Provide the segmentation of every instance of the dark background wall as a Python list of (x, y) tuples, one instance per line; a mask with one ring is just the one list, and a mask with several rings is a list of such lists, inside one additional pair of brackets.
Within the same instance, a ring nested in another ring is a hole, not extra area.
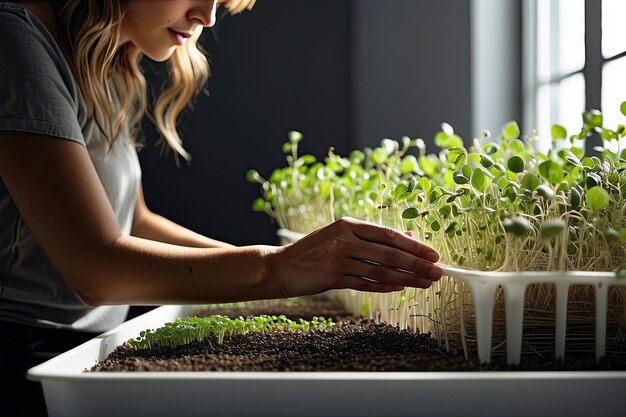
[[(398, 139), (403, 135), (424, 138), (432, 152), (432, 138), (443, 121), (449, 122), (463, 137), (471, 135), (470, 1), (384, 0), (259, 0), (252, 11), (222, 19), (213, 31), (205, 30), (202, 43), (208, 52), (213, 75), (207, 86), (208, 94), (199, 96), (194, 109), (183, 116), (180, 127), (185, 146), (193, 158), (189, 165), (183, 161), (178, 168), (172, 152), (161, 154), (153, 127), (145, 122), (146, 147), (140, 152), (146, 201), (151, 209), (203, 234), (239, 245), (260, 243), (276, 245), (275, 226), (267, 215), (251, 212), (251, 201), (260, 195), (259, 187), (245, 181), (246, 171), (253, 167), (266, 177), (275, 168), (287, 164), (280, 148), (290, 129), (304, 133), (301, 149), (322, 158), (332, 145), (340, 155), (352, 149), (377, 145), (383, 137)], [(145, 62), (146, 76), (157, 87), (163, 68), (162, 64)]]

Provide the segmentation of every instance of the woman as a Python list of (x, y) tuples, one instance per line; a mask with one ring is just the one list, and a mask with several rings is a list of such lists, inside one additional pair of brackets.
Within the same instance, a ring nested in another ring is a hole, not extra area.
[[(0, 4), (0, 125), (0, 327), (4, 378), (13, 386), (28, 385), (23, 376), (28, 368), (126, 320), (129, 305), (149, 305), (223, 302), (288, 297), (313, 294), (339, 288), (379, 292), (398, 291), (406, 286), (426, 288), (441, 276), (437, 252), (403, 233), (354, 219), (342, 219), (290, 245), (279, 247), (260, 245), (237, 247), (202, 236), (151, 212), (144, 202), (134, 138), (147, 107), (145, 84), (138, 65), (143, 56), (169, 63), (170, 83), (155, 102), (153, 119), (162, 136), (182, 157), (188, 158), (176, 130), (176, 118), (208, 79), (208, 64), (196, 45), (203, 28), (214, 25), (217, 7), (226, 6), (232, 14), (251, 7), (254, 0), (150, 0), (59, 0)], [(27, 403), (42, 407), (40, 395)]]

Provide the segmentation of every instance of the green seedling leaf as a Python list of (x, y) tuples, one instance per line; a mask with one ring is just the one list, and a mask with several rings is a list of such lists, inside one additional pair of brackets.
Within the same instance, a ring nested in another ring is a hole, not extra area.
[(541, 239), (546, 240), (550, 240), (555, 237), (563, 231), (566, 227), (565, 222), (559, 219), (549, 220), (544, 222), (540, 224), (541, 234)]
[(483, 145), (483, 152), (489, 155), (491, 155), (497, 152), (498, 152), (499, 148), (498, 144), (491, 142), (490, 142)]
[(296, 131), (290, 131), (288, 134), (289, 143), (296, 144), (302, 140), (303, 139), (303, 135), (300, 132)]
[(349, 156), (349, 160), (354, 164), (359, 164), (365, 160), (365, 155), (362, 151), (358, 150), (354, 150), (350, 152)]
[(569, 190), (569, 210), (576, 210), (580, 207), (581, 199), (581, 195), (579, 191), (574, 187)]
[(502, 172), (502, 173), (507, 171), (507, 169), (502, 164), (498, 163), (494, 163), (494, 164), (491, 168), (492, 173), (494, 171)]
[(486, 155), (481, 155), (480, 158), (480, 163), (483, 167), (488, 168), (492, 167), (494, 165), (494, 161), (493, 160), (490, 156)]
[(522, 178), (520, 182), (523, 188), (533, 191), (541, 184), (541, 181), (538, 176), (530, 172), (527, 172)]
[(407, 219), (413, 219), (419, 217), (419, 213), (417, 209), (412, 207), (405, 209), (402, 213), (402, 218)]
[(467, 157), (467, 153), (465, 149), (461, 147), (453, 147), (448, 150), (447, 158), (450, 163), (452, 163), (455, 169), (465, 164)]
[(563, 126), (556, 124), (554, 124), (551, 129), (551, 133), (552, 137), (553, 140), (564, 139), (567, 137), (567, 131)]
[(398, 150), (399, 146), (398, 142), (395, 141), (390, 139), (383, 139), (381, 142), (381, 147), (384, 149), (388, 156), (389, 156), (393, 154)]
[(546, 200), (550, 200), (554, 198), (555, 194), (553, 190), (547, 185), (546, 184), (542, 184), (537, 187), (535, 191)]
[(520, 237), (526, 233), (532, 230), (532, 226), (524, 217), (520, 216), (515, 216), (512, 218), (503, 220), (502, 224), (506, 232), (514, 235)]
[(600, 176), (594, 172), (589, 172), (587, 175), (586, 182), (587, 188), (590, 189), (594, 187), (598, 187), (602, 185), (602, 180)]
[(510, 157), (508, 161), (507, 162), (507, 166), (508, 170), (512, 172), (517, 173), (523, 172), (525, 168), (525, 164), (523, 159), (519, 156), (515, 155), (511, 157)]
[(609, 203), (609, 195), (602, 187), (596, 186), (588, 190), (585, 196), (586, 205), (593, 211), (597, 212), (605, 208)]
[(626, 116), (626, 101), (625, 101), (621, 103), (620, 107), (620, 111), (622, 114), (622, 115)]
[(407, 193), (408, 191), (410, 193), (414, 191), (417, 183), (417, 180), (412, 175), (408, 182), (407, 189)]
[(475, 169), (472, 175), (471, 180), (472, 187), (481, 192), (484, 192), (487, 182), (484, 172), (482, 169), (476, 168), (478, 169)]
[(453, 180), (455, 183), (460, 185), (469, 183), (469, 179), (460, 171), (462, 170), (458, 170), (453, 173)]
[(300, 157), (304, 164), (310, 165), (313, 164), (317, 162), (317, 160), (315, 156), (310, 154), (307, 154)]
[(374, 163), (379, 165), (384, 163), (387, 159), (388, 155), (386, 151), (382, 148), (379, 147), (374, 149), (370, 155), (370, 157)]
[(584, 151), (583, 149), (579, 147), (574, 146), (570, 148), (570, 150), (580, 161), (584, 156)]
[(401, 162), (400, 169), (402, 174), (406, 174), (414, 172), (418, 172), (419, 168), (418, 162), (416, 157), (412, 155), (405, 155), (407, 156), (403, 157)]
[(255, 212), (265, 212), (267, 204), (269, 204), (263, 198), (259, 197), (254, 200), (252, 204), (252, 211)]
[(397, 199), (408, 190), (408, 188), (407, 184), (403, 183), (399, 183), (393, 191), (393, 196), (396, 200)]
[(455, 134), (453, 128), (449, 124), (444, 122), (441, 126), (442, 130), (435, 135), (434, 141), (437, 146), (443, 149), (447, 148), (456, 147), (463, 147), (463, 142), (461, 137)]
[(560, 165), (550, 160), (542, 162), (539, 166), (539, 174), (551, 184), (555, 184), (563, 180), (564, 176), (563, 170)]
[(501, 134), (503, 140), (509, 141), (515, 139), (519, 138), (520, 131), (519, 127), (516, 121), (511, 121), (503, 126)]
[(606, 141), (610, 141), (617, 138), (617, 133), (611, 130), (604, 128), (602, 128), (601, 131), (600, 135), (602, 139)]
[(418, 159), (418, 164), (421, 170), (428, 176), (433, 177), (437, 175), (438, 171), (437, 163), (435, 158), (430, 156), (424, 156), (419, 158)]
[(421, 177), (419, 181), (420, 188), (424, 191), (425, 194), (428, 194), (431, 188), (431, 184), (427, 177)]
[(250, 169), (252, 170), (247, 171), (246, 176), (247, 181), (253, 183), (258, 183), (263, 184), (265, 181), (256, 170)]
[(586, 156), (581, 159), (582, 166), (588, 169), (593, 169), (595, 166), (593, 159), (587, 156)]
[(583, 122), (584, 126), (590, 129), (597, 127), (601, 127), (603, 123), (603, 117), (601, 112), (595, 109), (591, 109), (593, 110), (583, 112)]
[(458, 226), (457, 222), (453, 222), (445, 229), (445, 233), (450, 237), (452, 237), (456, 232), (456, 230)]
[(566, 156), (565, 159), (566, 161), (575, 166), (581, 168), (583, 168), (583, 166), (580, 160), (575, 156)]

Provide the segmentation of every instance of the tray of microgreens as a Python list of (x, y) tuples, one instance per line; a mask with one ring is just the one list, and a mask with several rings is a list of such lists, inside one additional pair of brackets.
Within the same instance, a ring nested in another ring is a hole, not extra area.
[[(626, 264), (626, 151), (619, 146), (626, 133), (624, 125), (605, 127), (602, 112), (591, 110), (582, 113), (582, 128), (570, 134), (562, 125), (552, 125), (551, 144), (547, 152), (535, 150), (539, 138), (534, 130), (523, 137), (515, 120), (505, 124), (496, 138), (487, 130), (469, 142), (460, 137), (449, 124), (443, 123), (433, 140), (439, 152), (427, 154), (424, 140), (404, 137), (399, 140), (383, 139), (378, 147), (355, 150), (342, 157), (331, 148), (323, 159), (298, 152), (304, 135), (296, 131), (289, 132), (288, 141), (283, 144), (287, 165), (273, 170), (267, 180), (255, 170), (248, 171), (247, 180), (260, 186), (262, 196), (253, 201), (252, 210), (268, 214), (279, 225), (279, 233), (289, 231), (305, 234), (345, 216), (366, 220), (403, 230), (412, 230), (415, 237), (428, 243), (440, 252), (445, 271), (479, 271), (486, 277), (508, 272), (588, 272), (590, 277), (601, 272), (614, 274), (615, 279), (588, 282), (599, 286), (608, 281), (611, 285), (609, 311), (623, 310), (625, 295), (620, 278)], [(470, 338), (465, 320), (474, 313), (465, 308), (471, 301), (468, 288), (453, 276), (424, 291), (413, 290), (390, 294), (372, 294), (343, 291), (339, 297), (354, 310), (371, 317), (434, 332), (451, 344), (457, 338), (465, 351)], [(534, 285), (535, 294), (526, 293), (526, 304), (540, 298), (542, 305), (529, 305), (535, 311), (546, 312), (546, 299), (554, 298), (554, 286), (547, 288)], [(587, 310), (577, 312), (593, 319), (594, 291), (584, 289), (576, 292), (569, 304), (592, 306), (590, 315)], [(590, 135), (600, 135), (604, 146), (588, 149), (585, 142)], [(626, 116), (625, 102), (620, 105), (621, 113)], [(613, 318), (623, 323), (623, 312)]]

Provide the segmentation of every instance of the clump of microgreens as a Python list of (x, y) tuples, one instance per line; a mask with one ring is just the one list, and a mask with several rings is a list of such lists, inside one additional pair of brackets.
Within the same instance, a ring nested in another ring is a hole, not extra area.
[[(402, 143), (384, 138), (379, 147), (351, 152), (347, 158), (334, 154), (332, 147), (322, 164), (312, 155), (298, 156), (297, 149), (303, 135), (292, 131), (283, 147), (288, 154), (288, 167), (274, 170), (267, 181), (254, 170), (249, 171), (248, 180), (262, 184), (263, 196), (253, 202), (253, 210), (264, 211), (276, 219), (280, 226), (306, 234), (343, 216), (350, 216), (410, 230), (440, 251), (444, 262), (479, 270), (504, 271), (539, 270), (614, 270), (622, 265), (626, 256), (626, 170), (625, 151), (614, 153), (603, 147), (597, 155), (585, 156), (582, 146), (586, 137), (597, 131), (605, 141), (620, 141), (626, 134), (623, 124), (614, 130), (604, 127), (601, 113), (594, 110), (583, 113), (583, 126), (579, 132), (568, 137), (567, 131), (560, 125), (552, 126), (552, 146), (546, 154), (534, 151), (532, 145), (536, 138), (534, 131), (522, 141), (517, 123), (513, 121), (503, 127), (498, 142), (490, 140), (491, 133), (484, 131), (467, 148), (451, 126), (445, 123), (435, 137), (435, 144), (441, 149), (437, 155), (425, 155), (423, 140), (403, 137)], [(420, 150), (417, 156), (410, 154), (411, 147)], [(626, 101), (621, 108), (626, 113)], [(569, 140), (571, 147), (563, 146)]]
[[(582, 129), (571, 136), (561, 125), (553, 125), (551, 147), (546, 154), (533, 150), (533, 143), (538, 139), (534, 131), (522, 139), (517, 122), (504, 124), (497, 141), (485, 130), (467, 146), (448, 123), (444, 123), (434, 139), (438, 154), (426, 154), (423, 140), (403, 137), (400, 142), (383, 138), (379, 147), (352, 151), (347, 158), (336, 154), (332, 148), (323, 162), (310, 155), (298, 156), (297, 150), (303, 135), (292, 131), (283, 147), (288, 154), (288, 166), (274, 170), (267, 181), (252, 169), (248, 174), (249, 181), (261, 184), (263, 195), (253, 203), (253, 210), (265, 212), (276, 220), (279, 226), (301, 233), (308, 233), (343, 216), (349, 216), (412, 231), (417, 238), (427, 242), (441, 253), (443, 262), (483, 271), (535, 271), (540, 270), (621, 271), (626, 260), (626, 150), (620, 150), (620, 141), (626, 134), (624, 126), (620, 124), (614, 130), (604, 127), (602, 113), (593, 110), (582, 113)], [(346, 290), (337, 293), (342, 303), (354, 312), (399, 325), (433, 332), (447, 343), (463, 331), (463, 306), (472, 303), (463, 282), (445, 277), (425, 291), (405, 290), (389, 294), (373, 294)], [(598, 147), (595, 155), (585, 155), (584, 140), (594, 132), (607, 142), (617, 141), (617, 152)], [(538, 310), (544, 309), (551, 291), (537, 286)], [(593, 291), (582, 291), (584, 302), (593, 301)], [(620, 304), (624, 304), (624, 294), (615, 289)], [(626, 101), (619, 109), (626, 116)], [(527, 294), (527, 300), (533, 301), (534, 294)]]
[(294, 331), (304, 331), (329, 328), (334, 325), (332, 318), (314, 317), (309, 321), (302, 319), (296, 321), (289, 319), (283, 315), (263, 315), (247, 318), (239, 317), (232, 319), (226, 316), (218, 315), (213, 315), (205, 317), (190, 317), (186, 319), (177, 318), (174, 322), (170, 322), (159, 328), (142, 331), (139, 336), (126, 342), (135, 349), (152, 348), (158, 346), (174, 348), (178, 346), (204, 340), (212, 336), (216, 336), (218, 344), (222, 344), (225, 336), (238, 335), (243, 335), (253, 332), (270, 332), (274, 330), (287, 329)]

